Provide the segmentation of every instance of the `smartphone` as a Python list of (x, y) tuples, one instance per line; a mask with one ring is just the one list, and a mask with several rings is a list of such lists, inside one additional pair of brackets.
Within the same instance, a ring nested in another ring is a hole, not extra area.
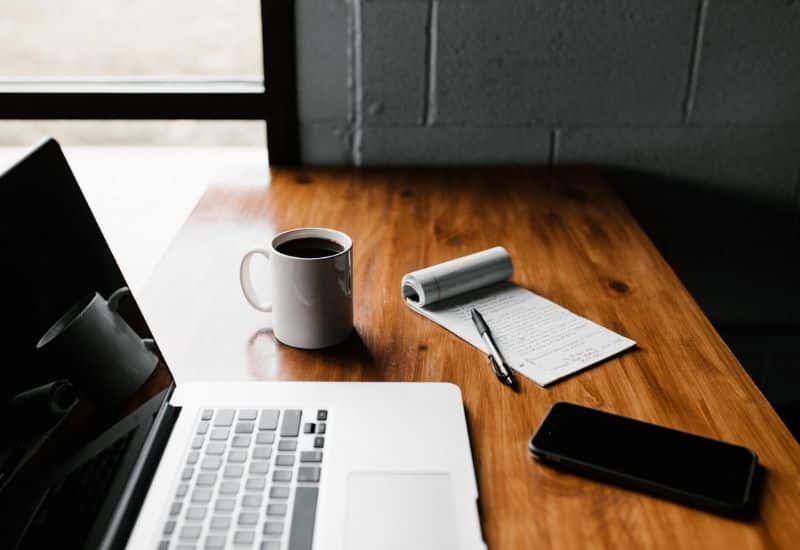
[(757, 454), (746, 448), (565, 402), (558, 402), (553, 405), (529, 442), (529, 452), (537, 458), (557, 466), (599, 479), (720, 513), (735, 513), (743, 511), (750, 502), (758, 463)]

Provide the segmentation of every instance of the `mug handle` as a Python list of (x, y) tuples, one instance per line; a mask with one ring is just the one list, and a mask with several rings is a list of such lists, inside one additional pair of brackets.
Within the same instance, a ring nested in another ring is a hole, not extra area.
[(117, 312), (119, 305), (120, 301), (125, 297), (131, 295), (131, 290), (127, 287), (121, 287), (112, 293), (107, 302), (108, 303), (108, 307), (112, 312)]
[(246, 299), (251, 306), (260, 311), (267, 312), (272, 312), (272, 302), (261, 302), (257, 297), (252, 282), (250, 267), (251, 262), (254, 255), (263, 255), (268, 261), (270, 258), (269, 251), (263, 248), (255, 248), (246, 253), (241, 261), (240, 268), (240, 282), (243, 293)]

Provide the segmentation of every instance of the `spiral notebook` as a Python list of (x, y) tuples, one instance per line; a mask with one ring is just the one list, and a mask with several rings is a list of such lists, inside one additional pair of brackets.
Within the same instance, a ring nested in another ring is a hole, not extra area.
[(543, 386), (591, 366), (634, 346), (636, 342), (571, 312), (565, 308), (509, 281), (513, 272), (512, 258), (503, 247), (496, 247), (409, 273), (402, 278), (401, 289), (404, 300), (411, 309), (437, 323), (485, 353), (485, 347), (470, 317), (471, 308), (476, 308), (482, 313), (502, 354), (513, 369)]

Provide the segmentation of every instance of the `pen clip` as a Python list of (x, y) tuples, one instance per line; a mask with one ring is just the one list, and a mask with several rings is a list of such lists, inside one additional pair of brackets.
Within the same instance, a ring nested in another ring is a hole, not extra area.
[(494, 373), (497, 376), (504, 376), (504, 374), (500, 368), (493, 355), (489, 354), (487, 357)]

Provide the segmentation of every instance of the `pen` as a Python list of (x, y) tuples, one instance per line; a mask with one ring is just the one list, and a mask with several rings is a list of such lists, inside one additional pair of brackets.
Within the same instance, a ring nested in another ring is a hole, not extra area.
[(472, 319), (478, 331), (488, 350), (488, 358), (495, 376), (504, 384), (514, 389), (516, 385), (511, 370), (507, 365), (494, 341), (490, 330), (482, 316), (477, 309), (471, 309), (471, 315)]

